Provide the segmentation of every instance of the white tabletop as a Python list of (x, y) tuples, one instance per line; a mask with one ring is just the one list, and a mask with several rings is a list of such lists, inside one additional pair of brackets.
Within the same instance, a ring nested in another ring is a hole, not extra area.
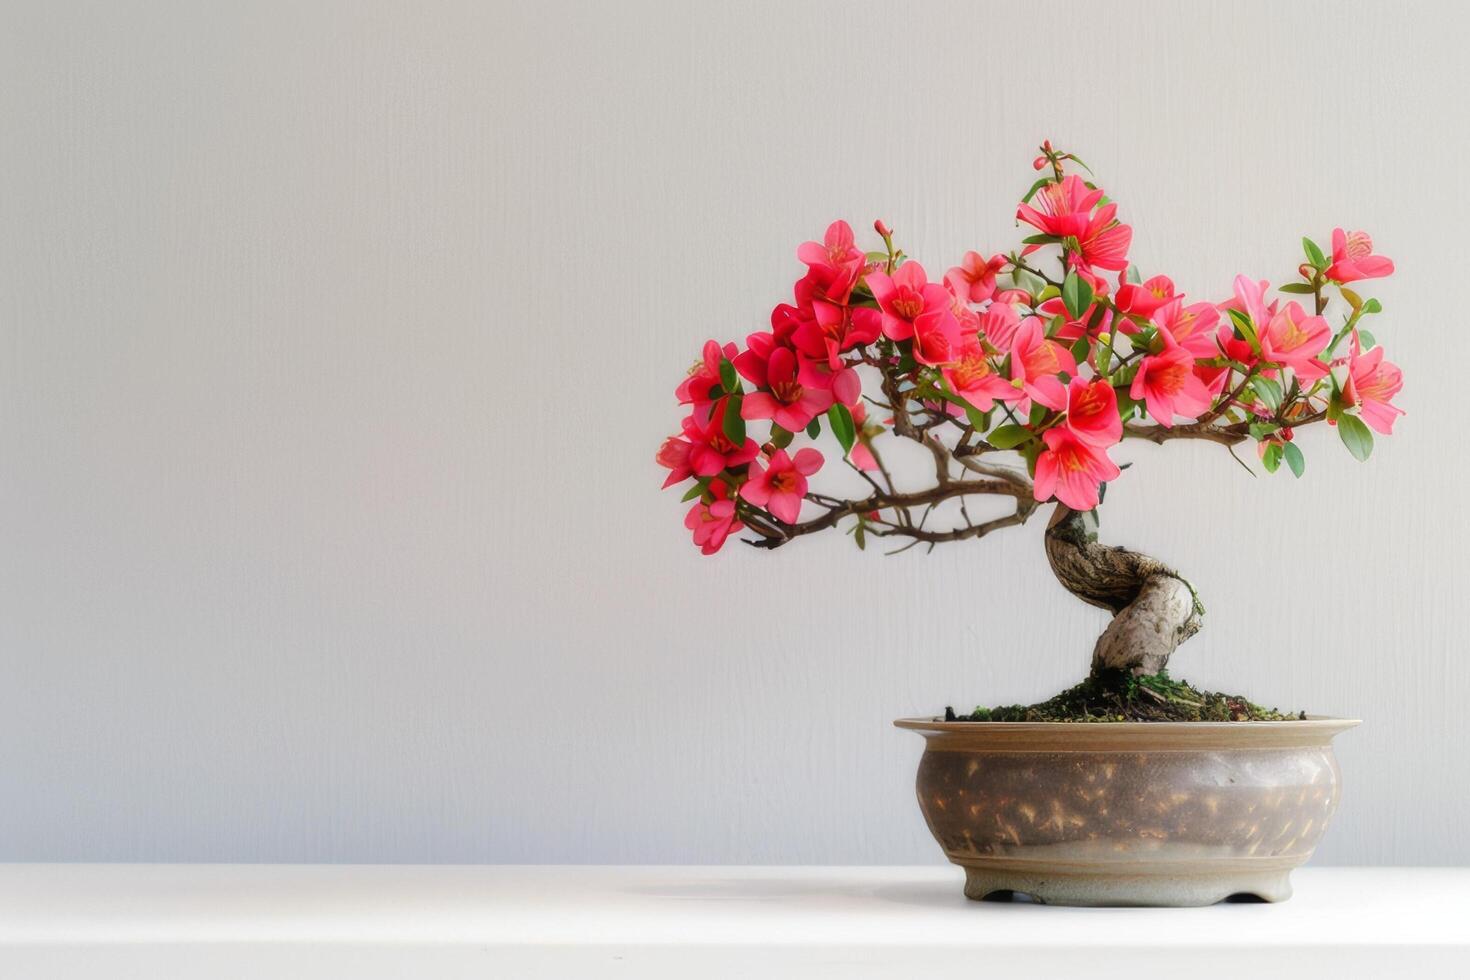
[(1174, 975), (1237, 975), (1265, 967), (1294, 978), (1356, 976), (1379, 968), (1421, 977), (1459, 974), (1470, 968), (1470, 870), (1305, 868), (1294, 873), (1295, 897), (1282, 905), (1227, 904), (1201, 909), (1080, 909), (965, 901), (960, 871), (949, 867), (572, 867), (164, 865), (0, 865), (0, 977), (67, 977), (385, 977), (782, 977), (905, 978), (930, 969), (1078, 971), (1087, 977)]

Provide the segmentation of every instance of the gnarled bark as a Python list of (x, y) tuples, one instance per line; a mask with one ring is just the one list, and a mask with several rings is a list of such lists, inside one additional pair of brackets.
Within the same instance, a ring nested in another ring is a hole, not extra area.
[(1045, 546), (1051, 568), (1063, 586), (1086, 602), (1114, 612), (1114, 618), (1095, 644), (1092, 665), (1094, 675), (1105, 669), (1126, 670), (1136, 675), (1162, 672), (1176, 647), (1202, 628), (1204, 609), (1192, 587), (1179, 573), (1153, 558), (1122, 548), (1098, 543), (1096, 512), (1078, 513), (1058, 503), (1045, 535)]

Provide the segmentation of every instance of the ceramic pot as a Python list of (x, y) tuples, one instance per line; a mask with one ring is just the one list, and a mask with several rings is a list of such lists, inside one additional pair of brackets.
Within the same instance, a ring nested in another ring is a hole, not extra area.
[(1359, 721), (1313, 717), (1306, 720), (1274, 722), (1097, 723), (950, 722), (905, 718), (894, 723), (927, 738), (916, 781), (919, 804), (929, 827), (950, 861), (966, 869), (965, 895), (976, 900), (998, 892), (1021, 892), (1047, 904), (1197, 906), (1245, 893), (1275, 903), (1291, 896), (1289, 872), (1309, 859), (1338, 804), (1340, 775), (1330, 742)]

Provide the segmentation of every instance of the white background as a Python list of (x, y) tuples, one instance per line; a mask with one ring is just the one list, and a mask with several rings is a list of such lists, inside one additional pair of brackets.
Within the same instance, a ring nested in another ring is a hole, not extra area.
[(1108, 495), (1103, 534), (1176, 563), (1202, 590), (1211, 618), (1175, 660), (1176, 674), (1280, 706), (1366, 719), (1339, 742), (1347, 796), (1318, 856), (1325, 863), (1470, 863), (1464, 824), (1469, 676), (1464, 643), (1466, 232), (1465, 6), (1457, 4), (912, 4), (149, 4), (7, 4), (0, 76), (0, 860), (902, 862), (938, 860), (911, 795), (919, 739), (888, 727), (894, 716), (1044, 697), (1079, 678), (1106, 616), (1063, 593), (1041, 557), (1042, 519), (983, 541), (888, 558), (832, 533), (766, 555), (738, 545), (705, 560), (688, 543), (676, 490), (660, 494), (653, 450), (678, 422), (671, 391), (708, 336), (734, 340), (758, 329), (801, 271), (793, 251), (840, 215), (862, 229), (880, 215), (931, 269), (1018, 241), (1013, 212), (1042, 137), (1084, 155), (1135, 229), (1133, 259), (1199, 297), (1223, 299), (1236, 272), (1280, 280), (1296, 267), (1301, 234), (1363, 227), (1399, 265), (1375, 330), (1407, 375), (1400, 432), (1360, 466), (1325, 428), (1302, 434), (1307, 476), (1251, 479), (1217, 445), (1126, 446), (1115, 455), (1136, 464)]

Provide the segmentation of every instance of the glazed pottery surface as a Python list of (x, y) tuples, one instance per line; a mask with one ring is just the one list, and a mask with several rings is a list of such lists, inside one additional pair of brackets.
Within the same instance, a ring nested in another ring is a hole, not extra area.
[(1311, 718), (1284, 722), (1094, 723), (953, 722), (905, 718), (894, 723), (927, 738), (917, 780), (918, 801), (930, 829), (950, 860), (966, 869), (965, 895), (973, 899), (1012, 890), (1055, 905), (1205, 906), (1242, 893), (1277, 902), (1290, 897), (1289, 872), (1309, 859), (1337, 806), (1340, 778), (1330, 739), (1360, 722), (1351, 719)]

